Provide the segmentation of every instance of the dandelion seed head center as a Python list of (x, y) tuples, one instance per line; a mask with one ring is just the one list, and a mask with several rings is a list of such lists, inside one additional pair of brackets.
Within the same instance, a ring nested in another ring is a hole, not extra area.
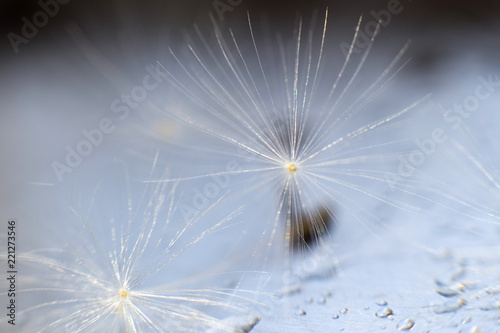
[(128, 297), (128, 291), (124, 289), (120, 289), (118, 293), (120, 297), (120, 298), (124, 299)]
[(286, 167), (289, 172), (292, 173), (296, 172), (297, 168), (296, 164), (292, 163), (288, 163), (287, 165), (286, 163)]

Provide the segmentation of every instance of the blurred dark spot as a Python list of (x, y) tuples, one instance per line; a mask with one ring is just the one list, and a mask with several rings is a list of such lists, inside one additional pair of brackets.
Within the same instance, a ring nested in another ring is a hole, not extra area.
[(292, 207), (292, 211), (290, 215), (290, 230), (288, 230), (291, 248), (295, 250), (303, 250), (314, 247), (318, 244), (320, 240), (329, 235), (332, 230), (335, 223), (334, 214), (326, 207), (320, 207), (304, 211), (296, 209), (298, 207)]

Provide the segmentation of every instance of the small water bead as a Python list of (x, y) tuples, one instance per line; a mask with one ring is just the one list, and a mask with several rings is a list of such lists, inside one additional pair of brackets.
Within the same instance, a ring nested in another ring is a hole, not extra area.
[(326, 299), (324, 298), (322, 298), (318, 300), (317, 303), (320, 304), (325, 304), (326, 303)]
[[(203, 332), (205, 333), (220, 333), (222, 328), (224, 332), (231, 332), (246, 333), (253, 332), (253, 328), (259, 323), (261, 319), (259, 316), (251, 315), (246, 315), (242, 316), (233, 316), (226, 318), (222, 320), (217, 325)], [(171, 332), (171, 330), (168, 331)]]
[(413, 327), (415, 323), (412, 319), (408, 318), (403, 320), (402, 320), (396, 325), (397, 329), (401, 331), (405, 330), (409, 330)]
[(300, 310), (298, 314), (301, 316), (304, 316), (308, 313), (304, 310)]
[(385, 307), (385, 308), (375, 313), (376, 316), (380, 318), (385, 318), (393, 314), (393, 310), (387, 307)]
[(281, 297), (286, 296), (291, 296), (302, 292), (302, 287), (299, 285), (291, 285), (293, 286), (285, 287), (277, 294)]
[(442, 296), (449, 297), (455, 296), (461, 293), (466, 288), (466, 284), (461, 282), (457, 283), (454, 284), (454, 285), (437, 289), (436, 292)]
[(338, 319), (339, 317), (339, 315), (338, 314), (334, 314), (333, 316), (332, 314), (332, 319)]
[(389, 303), (385, 300), (380, 300), (376, 302), (377, 305), (381, 306), (385, 306)]
[(459, 298), (456, 302), (452, 302), (441, 305), (439, 305), (434, 308), (434, 312), (438, 314), (451, 312), (455, 311), (459, 309), (466, 304), (467, 304), (467, 301), (463, 298)]
[(484, 289), (483, 291), (488, 294), (500, 294), (500, 286), (495, 286), (497, 287), (489, 287)]
[(348, 308), (344, 308), (339, 311), (341, 312), (339, 313), (344, 314), (348, 312)]
[(243, 333), (247, 333), (251, 331), (259, 322), (261, 319), (260, 317), (254, 316), (253, 318), (249, 317), (248, 316), (247, 322), (243, 324), (236, 328), (236, 331), (240, 331)]

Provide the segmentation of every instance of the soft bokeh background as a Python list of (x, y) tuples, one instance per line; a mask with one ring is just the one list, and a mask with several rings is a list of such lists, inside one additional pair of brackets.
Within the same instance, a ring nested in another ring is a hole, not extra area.
[[(31, 231), (44, 224), (39, 219), (61, 221), (58, 205), (66, 204), (56, 196), (47, 195), (46, 187), (58, 187), (63, 193), (92, 192), (100, 178), (107, 177), (109, 170), (100, 172), (99, 165), (117, 149), (146, 164), (156, 151), (143, 142), (145, 135), (136, 136), (134, 130), (144, 131), (144, 114), (150, 110), (148, 105), (161, 100), (162, 90), (155, 90), (147, 101), (122, 122), (110, 110), (111, 103), (142, 80), (147, 66), (158, 61), (168, 67), (168, 48), (178, 49), (195, 23), (202, 29), (210, 29), (209, 13), (215, 14), (212, 1), (73, 1), (61, 6), (58, 14), (15, 54), (6, 36), (10, 32), (20, 33), (22, 16), (30, 17), (40, 9), (36, 1), (3, 1), (0, 7), (1, 41), (0, 52), (0, 128), (1, 134), (0, 219), (18, 218), (20, 249), (50, 243), (50, 239), (37, 239)], [(471, 331), (477, 326), (485, 332), (499, 331), (498, 291), (500, 276), (498, 240), (500, 235), (497, 225), (465, 217), (462, 205), (452, 212), (441, 207), (440, 202), (428, 208), (442, 218), (424, 218), (398, 213), (388, 214), (393, 231), (376, 236), (362, 233), (351, 237), (354, 226), (343, 226), (334, 237), (338, 248), (336, 259), (342, 264), (337, 275), (329, 279), (305, 281), (301, 292), (290, 297), (291, 308), (277, 308), (254, 328), (255, 332), (303, 331), (305, 327), (314, 333), (343, 328), (347, 331), (394, 331), (400, 320), (410, 318), (415, 321), (415, 331)], [(473, 93), (478, 84), (478, 76), (499, 75), (500, 2), (494, 1), (401, 1), (404, 11), (392, 16), (391, 23), (382, 30), (371, 57), (389, 60), (409, 38), (413, 42), (408, 54), (412, 59), (384, 94), (388, 100), (381, 107), (403, 107), (432, 91), (435, 108), (430, 110), (426, 118), (420, 118), (413, 129), (417, 137), (426, 137), (428, 130), (443, 125), (436, 114), (440, 105), (446, 109)], [(223, 29), (232, 26), (245, 27), (247, 10), (255, 17), (267, 17), (273, 27), (285, 30), (294, 23), (298, 12), (308, 18), (316, 8), (322, 16), (325, 6), (330, 8), (329, 32), (340, 42), (349, 42), (360, 14), (372, 21), (370, 10), (386, 10), (388, 1), (359, 1), (355, 3), (328, 1), (244, 1), (231, 12), (224, 13), (224, 21), (217, 20)], [(446, 182), (451, 194), (463, 194), (493, 209), (498, 209), (498, 190), (483, 176), (466, 155), (457, 153), (450, 141), (448, 146), (422, 167), (424, 171)], [(498, 153), (499, 95), (496, 91), (466, 122), (468, 128), (462, 133), (450, 130), (450, 136), (462, 142), (468, 152), (494, 172), (499, 169)], [(103, 117), (112, 119), (117, 130), (105, 136), (102, 144), (60, 183), (51, 168), (51, 162), (64, 160), (66, 146), (74, 147), (83, 137), (80, 131), (94, 129)], [(441, 286), (465, 281), (472, 286), (457, 296), (446, 298), (435, 292)], [(443, 303), (457, 304), (462, 297), (469, 303), (456, 312), (437, 313)], [(377, 318), (374, 313), (384, 308), (382, 298), (394, 312), (393, 318)], [(466, 213), (487, 221), (488, 216), (471, 211)], [(461, 270), (462, 274), (458, 280), (450, 276)], [(410, 234), (416, 246), (407, 246)], [(335, 44), (328, 46), (340, 55)], [(172, 136), (172, 129), (160, 127)], [(302, 309), (307, 315), (298, 315)]]

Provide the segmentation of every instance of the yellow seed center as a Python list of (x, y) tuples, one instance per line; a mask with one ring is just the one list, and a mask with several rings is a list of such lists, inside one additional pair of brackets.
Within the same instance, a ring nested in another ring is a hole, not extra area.
[(297, 166), (293, 163), (288, 163), (286, 166), (289, 172), (292, 173), (296, 171), (297, 170)]
[(122, 298), (127, 298), (128, 294), (128, 292), (126, 290), (122, 289), (120, 290), (119, 291), (119, 296)]

